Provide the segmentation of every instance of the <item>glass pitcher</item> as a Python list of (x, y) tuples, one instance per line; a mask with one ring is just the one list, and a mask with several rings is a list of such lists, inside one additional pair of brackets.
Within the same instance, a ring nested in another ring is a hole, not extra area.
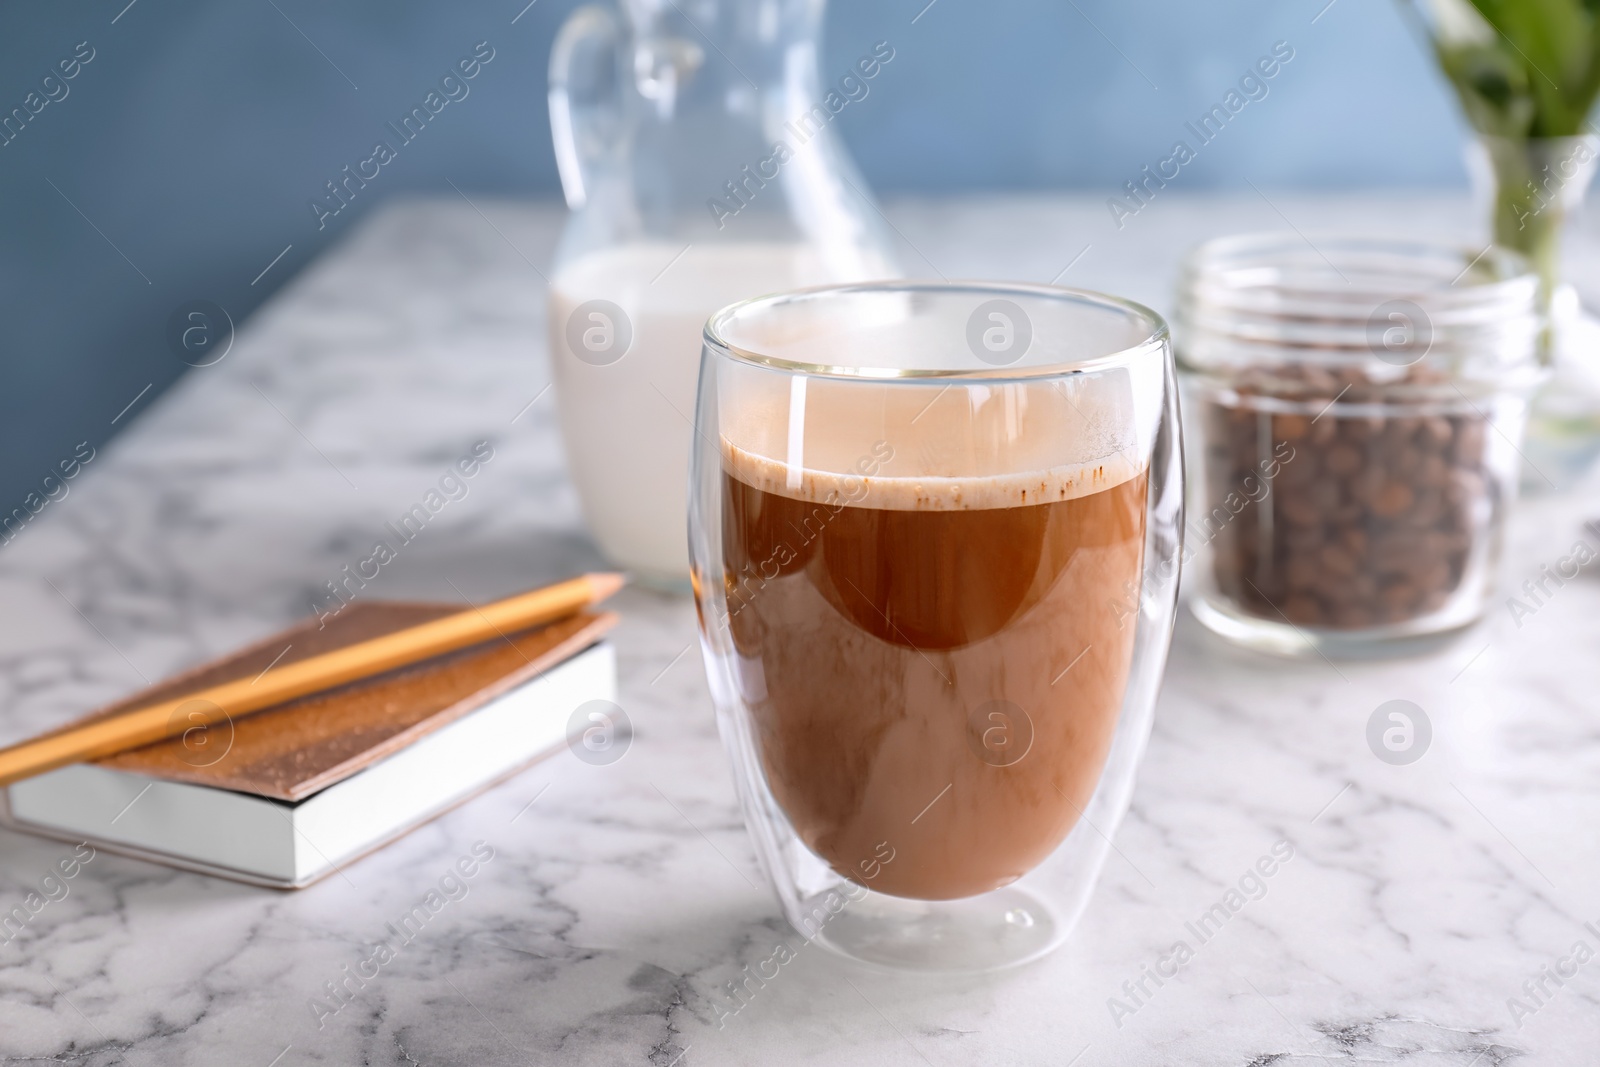
[(817, 54), (824, 0), (623, 0), (620, 15), (601, 5), (581, 7), (571, 15), (554, 41), (549, 99), (554, 148), (566, 201), (572, 210), (550, 279), (547, 331), (568, 462), (590, 528), (608, 556), (647, 583), (687, 585), (687, 485), (702, 327), (712, 311), (742, 298), (801, 287), (897, 275), (881, 218), (835, 129), (836, 116), (866, 100), (896, 54), (888, 42), (866, 43), (827, 84), (819, 76)]

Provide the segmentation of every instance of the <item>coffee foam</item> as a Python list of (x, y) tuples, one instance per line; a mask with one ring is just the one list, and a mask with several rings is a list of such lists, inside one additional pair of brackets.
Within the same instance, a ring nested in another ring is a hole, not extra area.
[(725, 470), (747, 485), (767, 493), (818, 504), (901, 511), (959, 511), (1017, 507), (1079, 498), (1110, 489), (1139, 475), (1145, 467), (1126, 454), (1114, 454), (1091, 462), (1063, 465), (1040, 471), (960, 477), (938, 476), (885, 476), (876, 474), (829, 472), (803, 468), (795, 472), (788, 464), (746, 451), (724, 439), (721, 445)]
[(1068, 382), (954, 383), (917, 385), (753, 376), (754, 381), (730, 380), (719, 396), (723, 465), (736, 478), (763, 491), (803, 501), (888, 510), (960, 511), (1005, 508), (1083, 497), (1115, 487), (1142, 473), (1149, 450), (1128, 379), (1121, 375), (1087, 376)]

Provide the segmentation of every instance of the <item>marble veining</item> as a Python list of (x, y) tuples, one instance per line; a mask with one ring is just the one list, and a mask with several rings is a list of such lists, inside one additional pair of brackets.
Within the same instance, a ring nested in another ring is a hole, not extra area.
[[(756, 872), (711, 716), (687, 601), (635, 588), (620, 596), (621, 699), (638, 729), (631, 751), (608, 768), (557, 757), (305, 892), (283, 895), (102, 854), (83, 864), (0, 950), (0, 1063), (118, 1064), (795, 1064), (1284, 1065), (1342, 1063), (1486, 1067), (1513, 1062), (1587, 1067), (1600, 1047), (1600, 959), (1570, 970), (1577, 942), (1600, 953), (1600, 857), (1592, 828), (1600, 822), (1600, 581), (1586, 573), (1521, 620), (1501, 608), (1454, 644), (1418, 658), (1357, 665), (1277, 661), (1225, 648), (1186, 619), (1180, 624), (1147, 761), (1100, 888), (1067, 950), (1031, 968), (991, 980), (911, 980), (856, 971), (788, 930)], [(234, 350), (150, 405), (0, 557), (0, 739), (12, 740), (309, 614), (322, 589), (476, 441), (491, 442), (495, 460), (370, 586), (371, 597), (485, 598), (600, 565), (565, 476), (543, 344), (543, 278), (562, 217), (554, 206), (478, 201), (494, 227), (464, 202), (448, 199), (393, 202), (290, 284), (240, 330)], [(1468, 217), (1464, 202), (1436, 197), (1173, 198), (1117, 230), (1093, 197), (896, 202), (889, 211), (917, 272), (1039, 280), (1109, 289), (1166, 308), (1178, 254), (1205, 235), (1282, 225), (1278, 210), (1307, 227), (1445, 232)], [(1600, 500), (1589, 491), (1527, 502), (1512, 523), (1503, 596), (1569, 549)], [(494, 857), (367, 981), (349, 977), (396, 921), (476, 842)], [(1434, 721), (1432, 749), (1412, 766), (1385, 765), (1365, 747), (1366, 717), (1393, 697), (1416, 701)], [(22, 904), (73, 847), (0, 830), (0, 911)], [(1189, 925), (1281, 841), (1294, 850), (1249, 904), (1202, 941)], [(1190, 949), (1174, 978), (1147, 977), (1181, 940)]]

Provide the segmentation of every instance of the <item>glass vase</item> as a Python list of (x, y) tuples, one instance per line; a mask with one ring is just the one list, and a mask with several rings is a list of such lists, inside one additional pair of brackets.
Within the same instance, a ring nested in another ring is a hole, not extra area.
[(1548, 293), (1553, 294), (1561, 282), (1561, 240), (1581, 206), (1600, 160), (1600, 138), (1592, 136), (1515, 139), (1481, 134), (1469, 144), (1469, 167), (1480, 204), (1487, 209), (1493, 243), (1521, 252), (1535, 266)]
[(1527, 492), (1567, 489), (1582, 479), (1600, 455), (1600, 321), (1585, 310), (1579, 289), (1574, 286), (1569, 243), (1578, 233), (1577, 221), (1600, 160), (1600, 136), (1513, 138), (1480, 135), (1468, 145), (1468, 162), (1481, 217), (1490, 218), (1490, 238), (1497, 244), (1522, 252), (1540, 275), (1548, 317), (1543, 349), (1552, 373), (1533, 401), (1529, 416), (1522, 483)]

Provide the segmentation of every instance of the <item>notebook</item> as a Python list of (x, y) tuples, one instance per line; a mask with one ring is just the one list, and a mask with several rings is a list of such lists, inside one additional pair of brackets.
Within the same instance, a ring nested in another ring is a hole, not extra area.
[[(20, 829), (256, 884), (288, 888), (309, 885), (505, 779), (567, 744), (569, 719), (585, 703), (615, 700), (615, 654), (603, 637), (617, 621), (615, 615), (585, 613), (205, 729), (83, 764), (67, 766), (5, 787), (3, 821)], [(238, 678), (255, 678), (271, 668), (459, 611), (459, 605), (400, 602), (356, 602), (320, 624), (315, 619), (92, 713), (86, 720)]]

